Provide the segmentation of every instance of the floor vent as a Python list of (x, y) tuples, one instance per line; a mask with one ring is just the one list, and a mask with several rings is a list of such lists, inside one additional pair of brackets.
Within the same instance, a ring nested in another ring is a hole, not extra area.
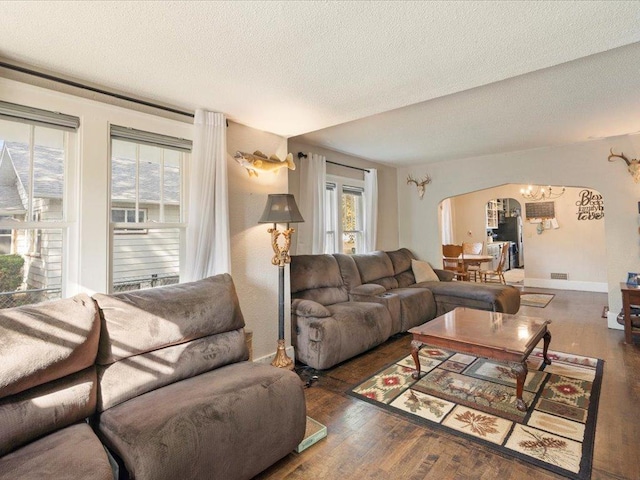
[(550, 276), (551, 279), (566, 280), (568, 280), (568, 274), (566, 273), (551, 273)]

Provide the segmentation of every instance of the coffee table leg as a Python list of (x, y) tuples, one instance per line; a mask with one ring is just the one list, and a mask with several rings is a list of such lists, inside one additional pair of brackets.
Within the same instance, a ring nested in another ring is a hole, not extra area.
[(516, 376), (517, 383), (516, 384), (516, 408), (520, 411), (527, 412), (527, 406), (523, 399), (523, 389), (526, 378), (528, 371), (526, 360), (521, 363), (514, 363), (511, 365), (512, 371)]
[(419, 357), (419, 349), (422, 345), (422, 343), (414, 339), (411, 343), (411, 354), (415, 363), (416, 367), (416, 372), (412, 373), (412, 378), (416, 379), (420, 378), (421, 369)]
[(546, 365), (550, 365), (552, 361), (548, 358), (547, 353), (548, 349), (551, 339), (551, 335), (549, 331), (548, 331), (544, 334), (543, 339), (544, 343), (543, 344), (543, 354), (544, 362)]

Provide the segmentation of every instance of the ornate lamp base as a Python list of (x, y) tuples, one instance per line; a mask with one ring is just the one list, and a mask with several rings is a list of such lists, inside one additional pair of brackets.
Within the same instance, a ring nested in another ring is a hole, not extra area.
[(284, 368), (290, 370), (294, 370), (294, 364), (292, 359), (287, 356), (285, 345), (285, 339), (279, 339), (276, 354), (271, 364), (273, 366), (280, 368)]

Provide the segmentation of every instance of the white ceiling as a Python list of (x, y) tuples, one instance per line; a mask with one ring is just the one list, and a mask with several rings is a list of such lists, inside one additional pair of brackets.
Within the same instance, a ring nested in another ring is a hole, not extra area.
[(493, 2), (489, 1), (401, 2), (311, 1), (231, 2), (145, 1), (100, 2), (2, 1), (0, 5), (0, 57), (5, 59), (185, 109), (203, 108), (220, 112), (245, 125), (388, 164), (407, 165), (561, 144), (640, 131), (640, 1), (544, 2)]

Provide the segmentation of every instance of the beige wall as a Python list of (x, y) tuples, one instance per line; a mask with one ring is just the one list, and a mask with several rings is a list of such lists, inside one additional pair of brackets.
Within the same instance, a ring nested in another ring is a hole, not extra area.
[[(227, 136), (227, 149), (231, 252), (231, 273), (234, 280), (247, 327), (253, 330), (253, 343), (254, 359), (274, 353), (278, 336), (278, 268), (271, 263), (273, 252), (271, 247), (270, 234), (266, 231), (271, 225), (257, 224), (263, 210), (269, 193), (288, 193), (288, 180), (286, 172), (282, 169), (276, 174), (269, 172), (258, 172), (258, 177), (249, 177), (245, 168), (241, 167), (232, 157), (236, 151), (252, 152), (258, 149), (268, 155), (274, 154), (283, 159), (287, 153), (287, 140), (282, 137), (238, 124), (230, 121)], [(285, 332), (288, 346), (290, 344), (288, 277), (288, 266), (285, 281), (285, 307)]]
[[(451, 202), (454, 213), (454, 242), (459, 243), (466, 241), (485, 241), (485, 215), (486, 205), (489, 200), (499, 198), (514, 198), (522, 205), (523, 223), (523, 247), (525, 267), (525, 286), (607, 292), (605, 224), (607, 218), (598, 220), (577, 220), (577, 204), (581, 188), (568, 187), (564, 195), (554, 201), (555, 213), (559, 228), (545, 230), (540, 235), (536, 231), (537, 225), (527, 221), (524, 215), (525, 201), (519, 193), (523, 185), (510, 184), (454, 197)], [(568, 273), (568, 280), (557, 280), (549, 278), (551, 273)]]
[[(397, 220), (398, 214), (396, 169), (360, 158), (298, 142), (289, 139), (289, 152), (293, 153), (296, 164), (305, 159), (298, 161), (297, 154), (300, 151), (307, 153), (311, 152), (325, 156), (328, 160), (346, 165), (363, 168), (376, 168), (378, 172), (378, 217), (376, 250), (391, 250), (399, 248), (398, 225)], [(327, 164), (327, 174), (363, 180), (363, 175), (360, 171), (331, 164)], [(289, 171), (289, 193), (293, 193), (298, 199), (299, 195), (299, 168), (294, 171)]]
[[(617, 151), (623, 151), (631, 158), (638, 158), (640, 144), (638, 135), (611, 138), (564, 146), (480, 157), (399, 169), (398, 174), (399, 210), (407, 214), (400, 217), (400, 244), (410, 248), (423, 258), (435, 264), (440, 263), (440, 240), (438, 228), (438, 204), (445, 198), (506, 184), (564, 185), (578, 188), (587, 187), (598, 191), (603, 195), (605, 208), (606, 279), (610, 312), (608, 322), (611, 327), (618, 328), (615, 318), (622, 305), (618, 282), (626, 281), (627, 271), (640, 272), (640, 244), (638, 240), (640, 185), (633, 182), (623, 162), (610, 163), (606, 160), (612, 147)], [(433, 179), (423, 200), (419, 200), (414, 191), (402, 186), (400, 180), (410, 173), (419, 175), (428, 170)], [(575, 249), (582, 249), (582, 245), (576, 244)]]

